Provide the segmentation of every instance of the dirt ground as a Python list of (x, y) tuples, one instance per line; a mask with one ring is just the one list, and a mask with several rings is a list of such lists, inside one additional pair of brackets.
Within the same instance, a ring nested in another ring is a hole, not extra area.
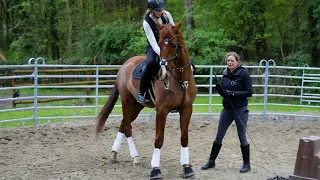
[[(99, 138), (95, 138), (94, 121), (83, 121), (75, 123), (59, 124), (39, 127), (38, 129), (26, 128), (0, 129), (0, 180), (14, 179), (19, 180), (57, 180), (76, 179), (91, 180), (148, 179), (149, 177), (155, 130), (154, 122), (146, 118), (139, 119), (133, 123), (133, 134), (138, 152), (141, 158), (141, 166), (133, 168), (127, 143), (124, 138), (118, 157), (119, 163), (114, 165), (109, 165), (108, 160), (115, 135), (119, 126), (120, 119), (114, 118), (108, 120), (104, 131)], [(241, 153), (235, 125), (231, 125), (224, 140), (222, 148), (216, 163), (216, 168), (204, 171), (200, 167), (206, 162), (210, 152), (211, 145), (217, 129), (217, 117), (192, 117), (189, 134), (189, 147), (190, 161), (196, 174), (194, 179), (237, 180), (265, 180), (279, 175), (287, 178), (293, 172), (300, 138), (315, 135), (320, 136), (319, 120), (307, 118), (303, 119), (291, 117), (271, 118), (265, 121), (258, 117), (249, 117), (248, 131), (251, 139), (248, 137), (251, 144), (251, 158), (252, 170), (248, 173), (240, 174), (239, 169), (242, 163)], [(179, 122), (176, 117), (168, 117), (165, 133), (165, 141), (161, 153), (161, 170), (165, 179), (181, 179), (180, 174), (182, 169), (179, 164), (180, 154), (180, 140)]]

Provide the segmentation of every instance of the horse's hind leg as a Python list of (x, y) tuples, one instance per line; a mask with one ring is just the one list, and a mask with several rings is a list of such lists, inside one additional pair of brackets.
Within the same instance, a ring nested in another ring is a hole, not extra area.
[(187, 178), (195, 175), (195, 174), (190, 165), (189, 161), (188, 142), (188, 129), (192, 113), (192, 105), (188, 107), (185, 107), (179, 111), (180, 116), (180, 120), (181, 138), (181, 148), (180, 159), (180, 163), (183, 167), (183, 172), (181, 175), (182, 177)]
[(119, 131), (116, 135), (116, 137), (113, 144), (112, 149), (112, 151), (109, 161), (110, 164), (114, 164), (118, 162), (117, 159), (117, 153), (119, 152), (121, 145), (124, 134), (124, 133)]
[(120, 148), (122, 141), (124, 135), (126, 135), (129, 148), (130, 152), (130, 156), (133, 160), (134, 166), (139, 165), (139, 157), (132, 136), (132, 130), (131, 122), (133, 122), (137, 117), (139, 113), (144, 107), (139, 103), (137, 103), (135, 99), (129, 98), (127, 101), (123, 102), (122, 101), (123, 118), (118, 132), (116, 138), (112, 147), (112, 151), (111, 156), (109, 162), (112, 164), (117, 162), (117, 160), (116, 156), (120, 149)]
[(125, 130), (125, 134), (127, 138), (128, 146), (129, 146), (130, 156), (133, 161), (133, 166), (139, 166), (140, 164), (139, 156), (135, 146), (134, 141), (132, 137), (132, 128), (131, 123), (136, 119), (140, 112), (144, 107), (144, 106), (139, 103), (133, 98), (133, 106), (131, 106), (132, 108), (130, 123), (130, 128), (126, 129)]

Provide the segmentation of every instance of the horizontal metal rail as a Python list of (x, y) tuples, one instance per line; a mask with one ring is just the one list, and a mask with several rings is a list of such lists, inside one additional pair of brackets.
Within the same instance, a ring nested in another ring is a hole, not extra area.
[[(18, 80), (14, 86), (0, 88), (0, 94), (5, 93), (8, 98), (1, 98), (0, 103), (14, 102), (22, 106), (17, 108), (6, 108), (0, 109), (0, 113), (14, 113), (24, 111), (33, 111), (32, 117), (27, 117), (8, 119), (0, 119), (0, 126), (6, 123), (15, 122), (21, 122), (23, 126), (26, 121), (31, 121), (37, 126), (39, 121), (46, 121), (50, 124), (52, 120), (79, 119), (93, 119), (97, 117), (99, 110), (104, 106), (98, 103), (103, 99), (104, 103), (110, 96), (101, 94), (101, 90), (110, 89), (115, 85), (102, 84), (102, 80), (113, 80), (107, 83), (113, 83), (117, 76), (115, 72), (122, 66), (120, 65), (56, 65), (34, 64), (26, 65), (5, 65), (0, 67), (0, 80), (7, 82)], [(258, 66), (243, 66), (253, 72), (261, 72), (256, 74), (251, 74), (252, 79), (254, 80), (253, 89), (259, 88), (259, 92), (265, 91), (261, 93), (254, 93), (253, 96), (264, 100), (260, 103), (254, 102), (249, 103), (249, 107), (263, 107), (263, 112), (250, 112), (250, 115), (269, 116), (283, 116), (320, 117), (317, 113), (310, 114), (304, 113), (278, 113), (268, 111), (268, 106), (274, 106), (279, 107), (283, 106), (315, 109), (320, 108), (319, 104), (320, 84), (307, 86), (302, 83), (320, 83), (320, 68), (304, 67), (277, 66), (273, 60), (262, 60)], [(210, 73), (204, 74), (195, 74), (195, 80), (208, 83), (197, 84), (197, 88), (206, 88), (209, 92), (198, 93), (196, 98), (201, 98), (201, 103), (194, 103), (193, 107), (207, 107), (209, 112), (194, 112), (193, 116), (219, 115), (219, 112), (212, 112), (212, 108), (218, 107), (222, 106), (221, 102), (217, 103), (213, 103), (213, 98), (220, 97), (215, 88), (216, 77), (221, 79), (222, 75), (214, 73), (226, 69), (225, 65), (212, 66), (210, 65), (197, 65), (196, 69), (210, 70)], [(46, 117), (44, 116), (39, 116), (36, 112), (43, 110), (49, 110), (54, 111), (59, 109), (77, 110), (90, 109), (93, 115), (63, 115)], [(75, 94), (61, 95), (52, 95), (44, 94), (43, 91), (53, 89), (73, 89), (84, 90), (93, 89), (92, 93), (85, 95), (79, 93)], [(84, 99), (89, 100), (93, 103), (82, 105), (75, 104), (67, 105), (56, 103), (56, 105), (46, 103), (47, 101), (64, 99)], [(268, 98), (300, 98), (301, 102), (316, 103), (314, 104), (297, 104), (269, 103)], [(302, 85), (282, 84), (269, 84), (272, 79), (284, 79), (301, 80)], [(54, 79), (75, 79), (80, 82), (83, 80), (88, 80), (76, 85), (76, 81), (51, 84), (45, 84), (38, 80), (53, 81), (57, 81)], [(141, 114), (137, 117), (151, 117), (155, 115), (151, 110)], [(20, 90), (20, 97), (13, 97), (8, 91), (13, 92)], [(34, 91), (33, 96), (29, 95), (21, 94), (22, 90)], [(110, 117), (121, 117), (122, 115), (112, 113)], [(102, 71), (109, 71), (114, 74), (101, 74)], [(303, 75), (296, 75), (297, 70), (303, 71)], [(121, 103), (114, 106), (121, 111)], [(295, 75), (288, 75), (291, 70), (295, 71)], [(178, 113), (170, 113), (169, 116), (178, 116)], [(280, 93), (283, 91), (278, 91), (279, 88), (285, 90), (286, 94)], [(282, 74), (277, 74), (277, 69), (281, 69)], [(298, 90), (302, 91), (300, 95), (295, 93)], [(91, 74), (84, 74), (87, 70)], [(203, 103), (202, 99), (209, 99)], [(2, 73), (2, 71), (6, 71), (11, 73)], [(35, 84), (31, 84), (32, 80)], [(21, 82), (28, 82), (28, 84)]]

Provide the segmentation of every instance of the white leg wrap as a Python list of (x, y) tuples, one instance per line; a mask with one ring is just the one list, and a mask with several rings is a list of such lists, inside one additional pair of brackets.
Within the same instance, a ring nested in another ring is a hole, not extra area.
[(181, 152), (180, 161), (181, 165), (189, 164), (189, 158), (188, 147), (181, 147)]
[(134, 141), (132, 137), (128, 137), (127, 140), (130, 152), (130, 157), (133, 158), (139, 155), (138, 154), (138, 153), (135, 146)]
[(116, 137), (114, 143), (112, 147), (112, 151), (118, 152), (120, 149), (123, 137), (124, 137), (124, 134), (120, 132), (119, 131), (116, 135)]
[(156, 148), (155, 147), (153, 154), (151, 163), (151, 167), (153, 168), (157, 167), (160, 167), (160, 149)]

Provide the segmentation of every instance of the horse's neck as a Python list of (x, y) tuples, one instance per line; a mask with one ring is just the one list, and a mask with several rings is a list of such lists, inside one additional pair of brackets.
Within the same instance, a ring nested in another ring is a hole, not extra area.
[(187, 47), (185, 45), (183, 40), (179, 42), (181, 43), (181, 49), (180, 56), (178, 58), (177, 67), (179, 68), (183, 68), (181, 72), (179, 73), (183, 73), (181, 75), (181, 81), (188, 81), (192, 75), (192, 71), (191, 67), (190, 60), (188, 53)]
[(179, 58), (177, 63), (179, 67), (182, 67), (189, 63), (190, 60), (189, 57), (188, 53), (184, 44), (181, 44), (181, 48), (180, 51), (181, 51), (178, 58)]
[(184, 41), (181, 31), (179, 31), (179, 40), (181, 47), (180, 58), (178, 63), (180, 67), (182, 67), (189, 63), (190, 61), (190, 60), (187, 48)]

